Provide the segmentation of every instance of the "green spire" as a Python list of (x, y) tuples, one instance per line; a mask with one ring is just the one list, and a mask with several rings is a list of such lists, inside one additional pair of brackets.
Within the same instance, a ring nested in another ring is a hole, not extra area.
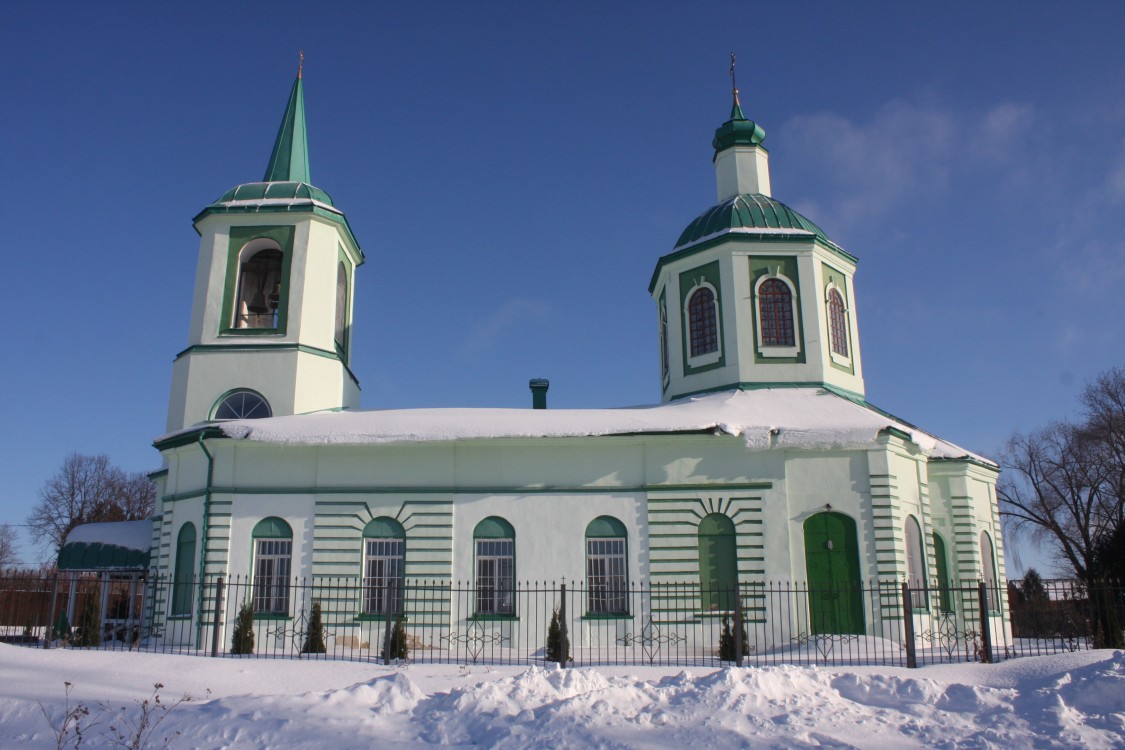
[(764, 140), (765, 132), (763, 128), (747, 118), (743, 112), (740, 104), (739, 93), (735, 80), (735, 55), (732, 51), (730, 72), (732, 87), (733, 103), (729, 120), (716, 130), (712, 145), (717, 153), (735, 145), (750, 145), (757, 146)]
[(291, 90), (281, 126), (278, 133), (263, 182), (310, 182), (305, 115), (302, 80), (303, 56), (302, 51), (296, 79)]

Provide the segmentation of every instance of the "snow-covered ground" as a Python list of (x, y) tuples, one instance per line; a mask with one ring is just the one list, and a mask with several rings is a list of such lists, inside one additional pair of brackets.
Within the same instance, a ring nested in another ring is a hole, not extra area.
[(159, 681), (164, 705), (187, 692), (194, 698), (173, 708), (149, 739), (148, 747), (195, 748), (308, 748), (318, 750), (378, 747), (478, 746), (512, 748), (903, 748), (1125, 748), (1125, 652), (1098, 651), (1019, 659), (996, 665), (933, 666), (916, 670), (882, 667), (821, 668), (781, 667), (734, 669), (586, 668), (563, 670), (415, 665), (388, 667), (368, 663), (221, 659), (114, 652), (42, 651), (0, 645), (0, 748), (55, 748), (56, 741), (43, 711), (57, 724), (64, 712), (65, 681), (73, 684), (69, 703), (90, 707), (82, 748), (112, 747), (113, 721), (138, 721), (140, 703)]

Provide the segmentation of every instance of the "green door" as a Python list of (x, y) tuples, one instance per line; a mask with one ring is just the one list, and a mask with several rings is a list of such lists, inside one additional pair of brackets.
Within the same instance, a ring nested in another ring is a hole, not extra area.
[(703, 611), (733, 611), (735, 592), (737, 585), (737, 556), (735, 526), (729, 517), (719, 512), (702, 518), (698, 528), (700, 579)]
[(864, 623), (861, 582), (859, 572), (859, 554), (855, 522), (848, 516), (833, 512), (823, 512), (811, 516), (804, 524), (806, 567), (809, 592), (810, 628), (812, 634), (864, 634)]

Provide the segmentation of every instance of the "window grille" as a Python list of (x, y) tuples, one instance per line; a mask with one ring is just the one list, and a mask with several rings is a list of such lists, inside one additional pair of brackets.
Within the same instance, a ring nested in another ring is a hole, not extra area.
[(688, 314), (690, 326), (690, 349), (692, 357), (718, 351), (717, 318), (714, 294), (709, 287), (702, 287), (692, 294), (688, 304)]

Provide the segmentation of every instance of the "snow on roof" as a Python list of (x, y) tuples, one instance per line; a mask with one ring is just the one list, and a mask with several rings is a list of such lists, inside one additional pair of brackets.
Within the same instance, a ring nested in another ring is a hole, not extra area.
[(78, 543), (96, 543), (147, 552), (152, 545), (153, 524), (151, 520), (139, 520), (135, 521), (107, 522), (88, 523), (77, 526), (68, 533), (65, 544)]
[(750, 449), (765, 449), (772, 446), (812, 448), (869, 446), (884, 428), (893, 428), (905, 433), (929, 456), (939, 458), (967, 458), (993, 463), (870, 407), (821, 388), (781, 388), (722, 392), (681, 399), (665, 404), (610, 409), (442, 408), (327, 412), (220, 423), (218, 427), (230, 438), (277, 444), (383, 444), (507, 438), (578, 437), (662, 433), (710, 432), (742, 437)]

